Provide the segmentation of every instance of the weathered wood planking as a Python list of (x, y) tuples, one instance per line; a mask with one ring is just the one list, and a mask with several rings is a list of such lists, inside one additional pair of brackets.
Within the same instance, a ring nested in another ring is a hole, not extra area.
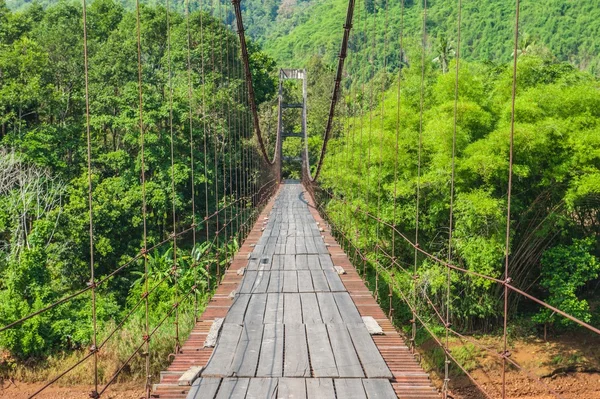
[(334, 399), (336, 398), (332, 379), (328, 378), (316, 378), (312, 379), (306, 379), (307, 399)]
[(240, 377), (254, 377), (256, 370), (262, 341), (263, 329), (263, 324), (250, 324), (244, 326), (242, 331), (240, 337), (231, 366), (231, 371), (230, 375)]
[(308, 324), (323, 323), (319, 306), (316, 295), (313, 291), (309, 293), (301, 293), (300, 295), (302, 310), (302, 316), (304, 324)]
[(219, 388), (221, 382), (221, 378), (198, 378), (193, 384), (188, 394), (187, 399), (194, 399), (213, 398), (216, 394)]
[(264, 224), (264, 232), (250, 256), (233, 302), (225, 318), (222, 332), (207, 366), (191, 388), (189, 399), (244, 398), (333, 399), (338, 398), (358, 399), (395, 398), (390, 381), (391, 373), (368, 332), (357, 309), (335, 268), (317, 225), (304, 202), (299, 201), (300, 187), (290, 187), (282, 191), (271, 214)]
[(275, 398), (276, 393), (277, 391), (278, 379), (272, 378), (255, 378), (250, 380), (249, 386), (246, 395), (246, 399), (262, 399)]
[(324, 293), (320, 292), (316, 294), (319, 305), (323, 322), (327, 324), (338, 324), (344, 322), (338, 308), (336, 302), (332, 293)]
[(230, 308), (225, 318), (224, 323), (235, 324), (241, 324), (243, 323), (247, 307), (251, 297), (251, 295), (247, 294), (239, 294), (235, 297), (233, 305)]
[(357, 354), (345, 324), (332, 324), (327, 326), (327, 329), (331, 345), (338, 371), (340, 377), (365, 377)]
[[(347, 292), (337, 292), (333, 294), (334, 298), (340, 313), (345, 323), (355, 324), (362, 323), (362, 318), (359, 313), (354, 303)], [(366, 333), (366, 326), (365, 331)]]
[(383, 399), (392, 398), (396, 396), (394, 391), (388, 379), (363, 379), (362, 382), (366, 392), (368, 399)]
[(326, 326), (323, 324), (308, 324), (306, 327), (308, 345), (314, 377), (337, 377), (339, 376), (333, 353), (327, 332)]
[(306, 384), (305, 379), (299, 378), (279, 378), (278, 388), (277, 399), (306, 399)]
[(231, 376), (231, 366), (242, 330), (242, 325), (224, 323), (222, 330), (216, 346), (206, 368), (201, 373), (202, 377), (227, 377)]
[(282, 376), (283, 370), (284, 336), (284, 326), (281, 324), (264, 324), (263, 337), (261, 345), (261, 351), (256, 376), (259, 377), (278, 377)]
[(221, 383), (216, 399), (245, 399), (249, 384), (250, 380), (247, 378), (225, 378)]
[(305, 327), (303, 324), (285, 324), (285, 351), (284, 372), (284, 376), (289, 377), (310, 377), (311, 373)]
[(380, 354), (378, 349), (366, 328), (363, 322), (359, 324), (346, 324), (357, 353), (363, 366), (365, 374), (368, 378), (383, 378), (392, 379), (393, 377), (391, 372)]
[(365, 393), (362, 381), (359, 379), (335, 379), (334, 383), (337, 395), (338, 398), (353, 399), (367, 399), (366, 393)]
[(284, 313), (284, 298), (283, 294), (277, 293), (268, 293), (267, 296), (267, 300), (265, 312), (263, 320), (264, 324), (280, 324), (284, 321), (283, 317)]
[(295, 324), (302, 323), (302, 310), (300, 298), (299, 294), (295, 293), (284, 293), (284, 324)]

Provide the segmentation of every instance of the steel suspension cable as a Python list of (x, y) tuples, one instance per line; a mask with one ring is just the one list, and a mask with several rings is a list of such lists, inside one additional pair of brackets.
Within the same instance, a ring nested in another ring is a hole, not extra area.
[(94, 238), (93, 233), (94, 229), (93, 216), (93, 190), (91, 160), (92, 156), (91, 131), (90, 114), (89, 81), (89, 68), (88, 45), (87, 22), (87, 7), (86, 0), (82, 0), (83, 45), (84, 65), (84, 76), (86, 131), (87, 153), (88, 212), (89, 224), (90, 276), (89, 285), (91, 289), (92, 334), (90, 352), (93, 356), (93, 382), (94, 388), (90, 395), (93, 398), (98, 398), (98, 361), (97, 338), (96, 290), (95, 275), (94, 248)]
[[(384, 133), (385, 107), (385, 94), (387, 75), (387, 57), (388, 35), (388, 0), (381, 0), (384, 4), (385, 19), (384, 26), (384, 37), (383, 60), (383, 76), (381, 90), (381, 104), (380, 127), (379, 163), (378, 184), (377, 213), (378, 217), (381, 218), (381, 202), (383, 194), (382, 189), (383, 152)], [(375, 257), (378, 256), (381, 223), (376, 223), (376, 244)], [(379, 301), (379, 273), (377, 267), (376, 272), (375, 299)]]
[[(217, 212), (216, 223), (216, 230), (219, 230), (219, 185), (218, 152), (217, 148), (219, 135), (219, 128), (217, 122), (217, 128), (214, 133), (213, 142), (213, 152), (214, 182), (214, 186), (215, 208)], [(217, 71), (217, 67), (215, 61), (215, 46), (218, 46), (215, 42), (215, 36), (217, 33), (215, 29), (211, 37), (211, 71), (213, 76), (213, 80), (217, 80), (214, 76)], [(220, 262), (219, 237), (217, 233), (216, 242), (216, 284), (219, 285), (220, 281)], [(214, 0), (211, 0), (211, 14), (214, 20), (215, 17), (214, 6)], [(219, 114), (217, 113), (215, 118), (219, 118)], [(218, 79), (220, 79), (220, 73)]]
[(511, 230), (511, 207), (512, 185), (513, 172), (514, 150), (515, 116), (516, 93), (517, 87), (517, 73), (518, 51), (519, 27), (520, 5), (520, 0), (516, 0), (515, 7), (514, 38), (513, 66), (512, 77), (511, 110), (510, 132), (509, 165), (507, 196), (506, 236), (505, 246), (504, 297), (503, 332), (503, 349), (502, 386), (502, 398), (506, 399), (506, 358), (509, 356), (507, 335), (508, 331), (508, 300), (509, 290), (508, 285), (511, 281), (509, 274), (509, 262)]
[[(208, 164), (208, 136), (210, 132), (210, 123), (207, 123), (206, 104), (206, 83), (205, 64), (204, 49), (206, 45), (204, 38), (204, 19), (203, 0), (200, 0), (199, 8), (200, 10), (200, 35), (201, 57), (201, 82), (202, 86), (201, 93), (202, 130), (203, 134), (203, 151), (204, 173), (205, 210), (204, 222), (205, 234), (205, 242), (208, 243), (210, 238), (210, 228), (208, 216), (209, 214), (209, 187)], [(206, 263), (207, 292), (211, 290), (210, 266), (211, 262), (210, 261)]]
[[(192, 217), (192, 267), (194, 270), (195, 285), (199, 285), (199, 275), (194, 251), (196, 250), (196, 230), (197, 226), (196, 219), (196, 206), (195, 201), (196, 197), (195, 192), (195, 174), (194, 170), (195, 166), (194, 155), (194, 139), (193, 135), (194, 131), (193, 118), (194, 98), (191, 68), (191, 44), (190, 21), (190, 17), (189, 0), (185, 0), (186, 45), (186, 57), (188, 93), (188, 111), (190, 158), (190, 173), (191, 195)], [(197, 321), (198, 311), (198, 296), (197, 291), (194, 294), (194, 320)]]
[[(171, 271), (174, 283), (173, 288), (173, 301), (174, 305), (178, 305), (178, 269), (176, 227), (177, 226), (176, 211), (175, 170), (174, 147), (173, 109), (173, 92), (172, 73), (170, 19), (170, 1), (166, 0), (165, 4), (166, 8), (165, 12), (166, 18), (166, 38), (167, 42), (168, 86), (169, 119), (170, 143), (171, 172), (172, 220), (173, 225), (172, 230), (173, 244), (172, 242), (173, 254), (173, 261)], [(175, 306), (174, 315), (175, 319), (174, 323), (175, 327), (175, 344), (174, 353), (177, 354), (180, 350), (179, 325), (179, 313), (178, 306)]]
[(147, 234), (147, 218), (146, 193), (145, 156), (144, 122), (143, 117), (143, 98), (142, 75), (142, 60), (141, 37), (141, 28), (140, 1), (136, 0), (136, 28), (138, 73), (139, 119), (140, 146), (141, 156), (142, 203), (143, 233), (143, 246), (142, 250), (143, 254), (144, 272), (144, 286), (145, 306), (145, 334), (144, 339), (145, 345), (145, 368), (146, 376), (145, 395), (148, 399), (150, 395), (150, 383), (151, 377), (150, 372), (149, 335), (149, 314), (148, 289), (148, 260), (147, 245), (148, 241)]
[[(458, 119), (459, 85), (461, 33), (462, 7), (462, 0), (457, 0), (457, 39), (455, 69), (454, 104), (453, 125), (452, 143), (451, 164), (451, 175), (449, 221), (448, 250), (447, 259), (450, 264), (453, 260), (452, 254), (453, 242), (454, 206), (455, 184), (456, 142), (457, 137)], [(451, 324), (450, 316), (451, 306), (451, 287), (452, 269), (446, 268), (446, 312), (444, 326), (445, 324), (445, 338), (446, 352), (449, 352), (449, 332)], [(444, 379), (443, 390), (444, 398), (448, 398), (449, 384), (450, 380), (449, 375), (449, 366), (450, 360), (446, 354), (444, 369)]]
[[(400, 28), (399, 37), (399, 60), (397, 82), (397, 98), (396, 127), (395, 144), (394, 167), (394, 191), (392, 209), (393, 207), (392, 225), (396, 226), (397, 212), (396, 204), (397, 200), (397, 194), (399, 151), (400, 122), (401, 112), (401, 101), (402, 73), (403, 67), (404, 41), (404, 22), (405, 0), (401, 0)], [(394, 229), (392, 229), (392, 257), (396, 260), (396, 233)], [(390, 306), (390, 312), (389, 317), (393, 322), (392, 289), (392, 284), (389, 284)]]
[[(421, 175), (422, 147), (423, 121), (424, 108), (425, 72), (426, 49), (427, 41), (426, 20), (427, 22), (427, 0), (423, 0), (422, 33), (422, 40), (421, 44), (422, 48), (421, 59), (420, 103), (419, 110), (418, 158), (417, 171), (416, 194), (415, 223), (415, 243), (413, 273), (413, 298), (416, 304), (416, 287), (418, 283), (418, 276), (417, 272), (418, 262), (418, 252), (417, 247), (419, 247), (419, 232)], [(416, 314), (413, 310), (411, 345), (415, 350), (416, 330)]]

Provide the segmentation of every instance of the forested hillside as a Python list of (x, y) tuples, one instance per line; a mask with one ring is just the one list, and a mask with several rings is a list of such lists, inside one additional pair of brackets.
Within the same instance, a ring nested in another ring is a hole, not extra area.
[[(249, 12), (246, 18), (249, 31), (264, 47), (267, 52), (283, 65), (297, 66), (302, 65), (314, 54), (323, 55), (327, 62), (334, 62), (339, 51), (341, 26), (348, 2), (344, 0), (281, 0), (277, 1), (245, 0)], [(550, 53), (560, 61), (569, 61), (584, 69), (600, 74), (600, 8), (595, 0), (584, 0), (575, 2), (567, 0), (522, 1), (521, 21), (522, 51), (533, 53)], [(499, 63), (508, 61), (512, 53), (511, 40), (513, 36), (514, 16), (514, 0), (494, 0), (490, 1), (463, 1), (462, 52), (466, 59)], [(439, 51), (440, 43), (447, 39), (451, 46), (455, 46), (457, 2), (449, 1), (428, 1), (428, 44), (432, 52)], [(355, 13), (354, 28), (362, 26), (366, 23), (377, 31), (377, 47), (381, 52), (384, 40), (385, 12), (385, 1), (369, 0), (365, 8), (359, 1)], [(400, 33), (401, 1), (387, 1), (390, 48), (388, 64), (392, 69), (398, 66), (397, 41)], [(420, 38), (422, 1), (405, 0), (405, 35), (414, 41)]]
[[(348, 0), (243, 0), (242, 4), (248, 34), (260, 44), (266, 52), (283, 66), (299, 67), (305, 64), (311, 56), (316, 54), (324, 56), (327, 63), (334, 63), (339, 49), (343, 18), (348, 4)], [(521, 2), (521, 50), (525, 52), (551, 55), (560, 61), (568, 61), (579, 67), (600, 74), (600, 8), (595, 0), (542, 0)], [(508, 61), (512, 52), (511, 40), (513, 36), (514, 0), (463, 1), (463, 54), (465, 59), (500, 63)], [(420, 38), (422, 2), (413, 0), (368, 0), (365, 7), (362, 2), (357, 2), (355, 17), (355, 28), (366, 23), (377, 31), (376, 46), (381, 50), (384, 40), (383, 30), (386, 23), (385, 10), (387, 3), (390, 47), (388, 63), (390, 70), (398, 66), (398, 47), (396, 41), (400, 33), (401, 3), (405, 5), (405, 35), (414, 41)], [(457, 2), (436, 0), (428, 2), (428, 44), (432, 52), (440, 51), (440, 43), (448, 42), (450, 51), (455, 45)], [(32, 4), (49, 5), (59, 0), (6, 0), (9, 8), (20, 9)], [(190, 2), (190, 9), (216, 7), (220, 0), (205, 0), (200, 2)], [(184, 0), (177, 0), (172, 2), (174, 8), (183, 10)], [(128, 9), (136, 3), (131, 0), (119, 0)], [(165, 4), (159, 0), (144, 0), (145, 4)], [(223, 19), (232, 20), (231, 14), (226, 17), (223, 11)], [(230, 0), (221, 0), (222, 5)]]
[[(87, 286), (90, 268), (86, 147), (86, 117), (84, 86), (82, 16), (80, 4), (61, 3), (46, 9), (34, 6), (12, 14), (0, 0), (0, 325), (4, 326)], [(145, 141), (145, 166), (148, 244), (149, 248), (192, 223), (192, 194), (194, 190), (198, 220), (231, 202), (231, 187), (224, 193), (225, 181), (231, 184), (232, 174), (224, 165), (239, 164), (240, 157), (255, 154), (250, 125), (232, 125), (249, 111), (241, 94), (243, 83), (235, 33), (207, 13), (193, 12), (190, 25), (205, 28), (192, 30), (190, 55), (193, 98), (188, 98), (187, 35), (183, 15), (173, 12), (170, 19), (172, 76), (169, 80), (166, 8), (145, 6), (141, 8)], [(89, 86), (92, 141), (91, 175), (94, 201), (95, 274), (101, 280), (132, 260), (141, 250), (144, 225), (142, 221), (141, 144), (138, 127), (138, 70), (135, 14), (111, 0), (96, 0), (88, 9)], [(89, 346), (91, 333), (89, 295), (82, 296), (29, 320), (8, 331), (0, 333), (0, 375), (10, 371), (16, 362), (37, 360)], [(138, 259), (99, 288), (97, 297), (98, 321), (102, 339), (129, 312), (134, 311), (143, 291), (143, 262)], [(222, 249), (217, 260), (215, 250), (202, 242), (207, 226), (212, 237), (219, 228), (223, 237), (230, 238), (214, 218), (199, 227), (197, 247), (192, 247), (190, 234), (179, 239), (178, 262), (179, 290), (190, 290), (200, 269), (225, 261)], [(169, 244), (149, 253), (150, 286), (158, 285), (150, 300), (150, 315), (153, 325), (170, 308), (175, 287), (170, 271), (174, 257)], [(139, 307), (120, 332), (119, 339), (101, 365), (107, 378), (135, 343), (144, 316)], [(274, 93), (273, 62), (250, 45), (259, 96), (264, 98)], [(204, 115), (198, 107), (193, 108), (194, 164), (190, 163), (189, 101), (217, 111)], [(173, 166), (170, 151), (169, 81), (173, 85)], [(165, 362), (173, 339), (158, 339), (152, 344), (167, 352), (156, 362)], [(197, 292), (201, 306), (211, 289), (203, 275)], [(188, 303), (181, 323), (182, 331), (191, 326), (193, 307)], [(173, 188), (177, 220), (171, 219)], [(207, 161), (203, 143), (215, 154)], [(164, 337), (173, 335), (173, 325), (164, 330)], [(245, 209), (236, 205), (237, 212), (247, 217)], [(248, 176), (248, 186), (259, 177)], [(196, 181), (191, 186), (192, 166)], [(191, 269), (199, 261), (203, 267)], [(43, 371), (35, 378), (45, 378)]]

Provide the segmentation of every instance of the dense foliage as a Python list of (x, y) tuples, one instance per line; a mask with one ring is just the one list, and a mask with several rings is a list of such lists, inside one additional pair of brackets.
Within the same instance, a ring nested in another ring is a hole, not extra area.
[[(0, 0), (0, 325), (4, 325), (85, 287), (89, 280), (89, 262), (86, 143), (82, 21), (81, 6), (61, 3), (46, 9), (35, 5), (22, 12), (10, 12)], [(148, 247), (166, 240), (174, 229), (181, 232), (192, 224), (192, 189), (195, 193), (197, 221), (225, 207), (225, 214), (198, 224), (198, 246), (192, 249), (191, 232), (178, 239), (179, 293), (189, 291), (198, 277), (203, 282), (198, 292), (202, 300), (210, 289), (200, 267), (226, 261), (222, 250), (219, 261), (205, 238), (221, 231), (221, 245), (249, 215), (253, 198), (246, 197), (263, 176), (250, 173), (250, 156), (257, 161), (243, 88), (236, 33), (206, 13), (195, 12), (190, 15), (194, 164), (190, 162), (190, 139), (186, 23), (182, 14), (170, 13), (170, 23), (173, 97), (174, 163), (171, 167), (169, 111), (169, 68), (166, 11), (164, 7), (141, 7), (145, 153)], [(92, 174), (94, 206), (95, 272), (99, 280), (138, 255), (142, 246), (142, 197), (138, 97), (138, 73), (135, 13), (110, 0), (96, 0), (88, 8), (89, 87), (92, 140)], [(89, 293), (0, 334), (0, 348), (19, 360), (43, 355), (87, 346), (91, 335), (91, 312)], [(140, 277), (144, 262), (136, 261), (99, 288), (97, 307), (101, 337), (137, 303), (144, 288)], [(172, 272), (173, 252), (168, 243), (149, 253), (150, 286), (165, 280), (151, 296), (151, 322), (154, 326), (171, 306), (174, 289)], [(252, 65), (257, 91), (263, 100), (274, 94), (273, 61), (250, 45)], [(138, 331), (144, 314), (138, 310), (126, 328)], [(171, 177), (174, 181), (177, 220), (173, 227)], [(234, 190), (245, 200), (231, 205)], [(196, 185), (191, 187), (192, 166)], [(202, 150), (205, 139), (209, 155)]]
[[(531, 55), (522, 55), (518, 64), (514, 168), (511, 217), (510, 275), (515, 285), (586, 321), (592, 320), (592, 308), (587, 301), (597, 296), (600, 243), (600, 83), (587, 73), (580, 72), (570, 65)], [(365, 213), (378, 216), (413, 241), (415, 237), (417, 186), (419, 190), (419, 244), (442, 260), (448, 258), (448, 241), (452, 147), (454, 127), (454, 73), (443, 73), (433, 60), (435, 54), (428, 54), (426, 64), (421, 162), (419, 175), (419, 143), (421, 67), (403, 68), (398, 102), (397, 80), (382, 96), (377, 88), (371, 97), (360, 91), (348, 93), (346, 108), (351, 117), (337, 140), (331, 143), (323, 180), (324, 187), (336, 193), (328, 206), (335, 223), (376, 261), (386, 266), (390, 261), (382, 254), (394, 251), (400, 265), (410, 270), (400, 278), (408, 289), (415, 251), (390, 228), (383, 227)], [(512, 68), (508, 64), (497, 67), (479, 63), (462, 61), (460, 71), (457, 117), (456, 160), (452, 261), (461, 268), (502, 279), (504, 268)], [(452, 275), (452, 323), (465, 329), (493, 327), (502, 313), (501, 285), (454, 271)], [(442, 309), (445, 303), (445, 266), (421, 256), (418, 260), (419, 268), (418, 292), (426, 292)], [(542, 311), (535, 319), (540, 322), (570, 323), (551, 312)], [(523, 312), (537, 311), (533, 304), (521, 301)], [(513, 294), (511, 310), (515, 310), (517, 296)]]
[[(245, 16), (250, 34), (261, 43), (267, 52), (283, 65), (296, 66), (305, 65), (314, 54), (324, 56), (327, 63), (334, 63), (337, 56), (348, 0), (244, 0), (248, 12)], [(600, 10), (594, 0), (587, 0), (575, 2), (564, 0), (544, 0), (532, 2), (522, 2), (520, 50), (527, 53), (551, 53), (560, 61), (569, 61), (594, 73), (600, 73), (600, 44), (597, 33), (600, 22)], [(514, 1), (509, 0), (463, 2), (462, 24), (463, 54), (467, 59), (497, 63), (508, 62), (513, 51), (512, 44), (514, 20)], [(377, 31), (375, 43), (378, 52), (382, 51), (385, 43), (386, 3), (388, 8), (387, 19), (389, 47), (387, 61), (389, 68), (396, 69), (400, 61), (398, 41), (401, 27), (401, 1), (370, 0), (356, 3), (354, 29)], [(442, 50), (444, 41), (449, 43), (448, 51), (455, 45), (456, 28), (457, 2), (447, 1), (428, 1), (428, 45), (434, 51)], [(422, 1), (407, 0), (404, 21), (406, 37), (412, 40), (420, 40)], [(365, 48), (361, 50), (362, 56), (368, 56)], [(383, 63), (378, 60), (377, 68)]]

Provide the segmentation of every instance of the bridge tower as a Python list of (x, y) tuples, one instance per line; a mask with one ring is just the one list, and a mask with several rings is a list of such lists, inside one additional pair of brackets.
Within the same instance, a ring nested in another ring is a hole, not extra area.
[[(287, 137), (298, 137), (306, 141), (307, 127), (307, 82), (305, 69), (280, 69), (279, 84), (279, 101), (278, 124), (277, 130), (278, 138), (278, 147), (276, 150), (279, 157), (279, 172), (281, 178), (281, 172), (283, 168), (283, 160), (302, 161), (302, 157), (288, 159), (283, 157), (283, 143)], [(283, 90), (283, 86), (284, 80), (302, 80), (302, 102), (298, 103), (292, 103), (284, 101)], [(283, 112), (292, 109), (302, 109), (301, 133), (284, 131), (283, 122)], [(305, 142), (302, 146), (304, 149)]]

